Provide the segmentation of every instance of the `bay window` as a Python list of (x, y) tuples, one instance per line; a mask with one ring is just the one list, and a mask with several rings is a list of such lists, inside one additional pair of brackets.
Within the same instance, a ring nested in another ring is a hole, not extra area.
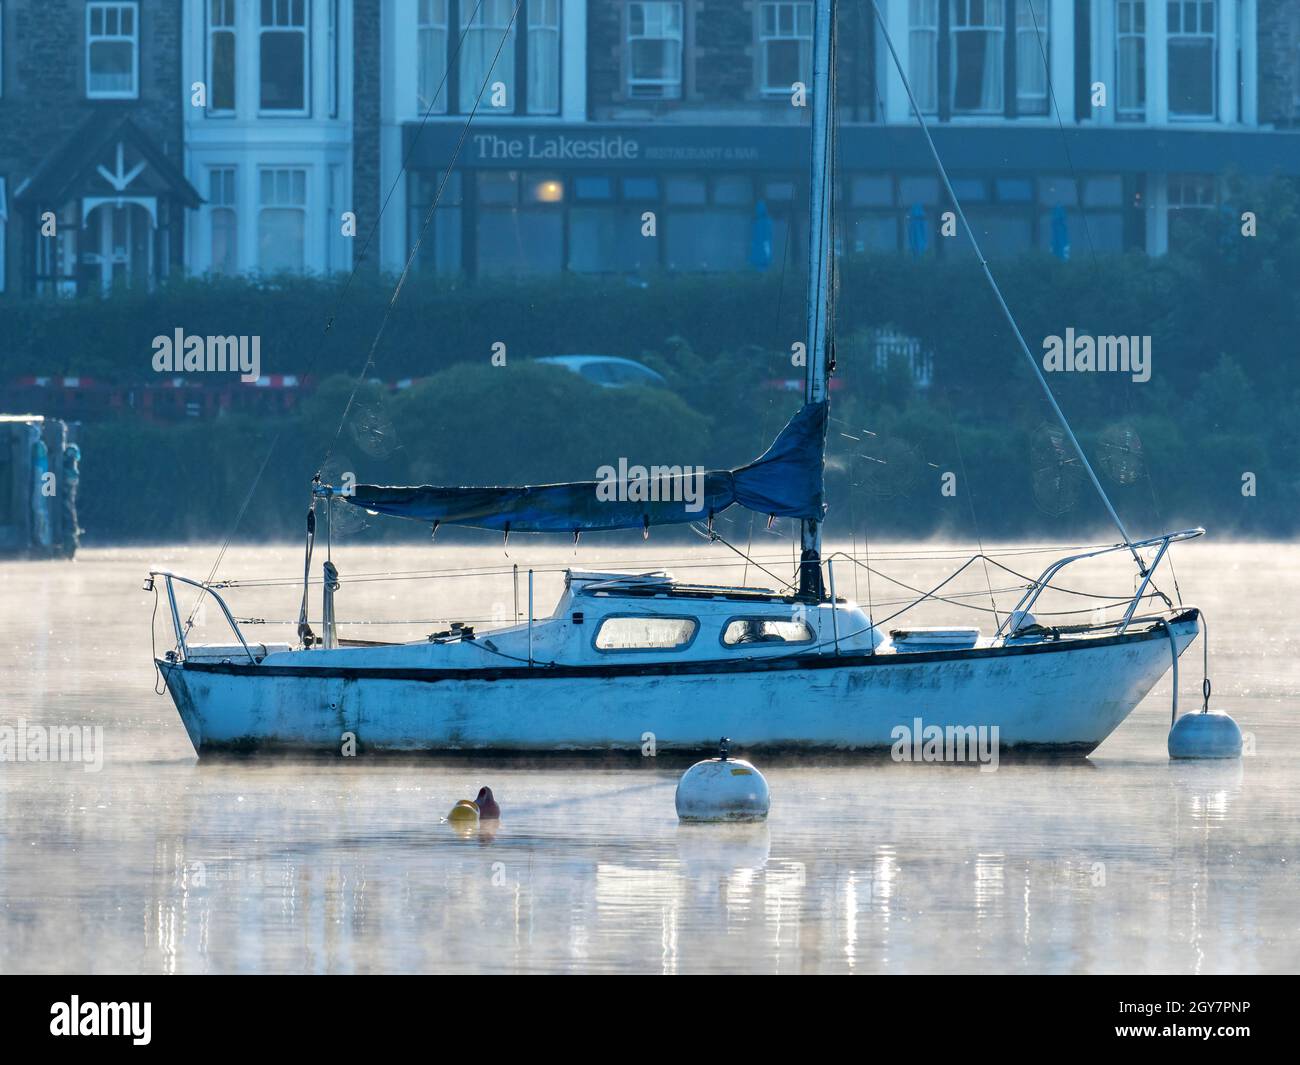
[(302, 272), (305, 262), (306, 208), (306, 170), (298, 168), (267, 168), (261, 170), (259, 176), (259, 210), (258, 217), (259, 267), (264, 273)]
[(264, 112), (303, 114), (307, 112), (308, 30), (306, 0), (260, 0), (259, 58), (260, 88), (260, 109)]
[(208, 65), (208, 108), (210, 113), (231, 113), (235, 110), (236, 80), (236, 0), (210, 0), (208, 7), (207, 61)]
[(234, 167), (214, 167), (209, 172), (209, 185), (208, 206), (211, 255), (211, 273), (231, 276), (238, 271), (236, 172)]

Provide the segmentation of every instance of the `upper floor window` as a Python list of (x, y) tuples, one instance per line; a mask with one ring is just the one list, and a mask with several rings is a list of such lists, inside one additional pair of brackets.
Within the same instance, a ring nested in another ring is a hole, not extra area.
[(87, 4), (86, 90), (88, 98), (134, 98), (138, 96), (139, 43), (138, 12), (136, 3), (115, 3), (93, 2)]
[(629, 97), (676, 99), (682, 96), (683, 48), (683, 4), (678, 0), (638, 0), (627, 5), (627, 86)]
[(561, 0), (529, 0), (527, 7), (527, 109), (530, 114), (557, 114), (560, 109), (560, 29)]
[(796, 82), (806, 85), (811, 81), (812, 63), (813, 4), (809, 2), (769, 2), (760, 4), (758, 41), (759, 49), (759, 90), (766, 95), (788, 95)]
[(260, 93), (260, 109), (264, 112), (306, 114), (308, 58), (308, 28), (306, 0), (260, 0), (259, 55)]
[(236, 76), (236, 0), (208, 0), (208, 35), (207, 46), (208, 68), (208, 105), (210, 113), (230, 113), (235, 110)]
[(1049, 92), (1048, 35), (1050, 0), (1016, 0), (1016, 35), (1015, 39), (1016, 91), (1016, 112), (1025, 115), (1044, 115), (1049, 113)]
[(1048, 0), (909, 0), (909, 79), (921, 111), (946, 118), (952, 115), (1044, 115), (1050, 110), (1050, 54)]
[(1169, 113), (1172, 118), (1214, 118), (1216, 113), (1217, 26), (1216, 3), (1211, 0), (1192, 0), (1192, 2), (1168, 2), (1168, 93)]
[(1005, 16), (1003, 0), (951, 0), (950, 45), (951, 108), (954, 113), (1000, 113), (1003, 109)]
[(938, 111), (938, 78), (937, 57), (940, 32), (939, 17), (939, 0), (909, 0), (909, 59), (910, 79), (919, 107), (924, 113), (933, 114)]
[(1146, 0), (1117, 0), (1116, 7), (1117, 46), (1116, 65), (1117, 115), (1121, 120), (1144, 120), (1146, 112)]
[(461, 113), (470, 113), (478, 103), (480, 111), (489, 113), (495, 99), (504, 93), (504, 111), (515, 111), (515, 43), (514, 4), (509, 0), (482, 0), (477, 4), (461, 0), (461, 24), (464, 34), (459, 67), (459, 103)]
[(417, 104), (421, 114), (428, 112), (442, 113), (447, 110), (446, 80), (449, 42), (448, 31), (448, 14), (449, 0), (419, 0), (417, 31), (417, 92)]
[(483, 0), (419, 0), (416, 11), (417, 92), (416, 105), (420, 113), (471, 113), (477, 107), (479, 114), (559, 114), (561, 87), (561, 0)]
[(340, 19), (339, 0), (328, 0), (327, 35), (327, 108), (330, 118), (337, 118), (339, 114), (340, 48)]

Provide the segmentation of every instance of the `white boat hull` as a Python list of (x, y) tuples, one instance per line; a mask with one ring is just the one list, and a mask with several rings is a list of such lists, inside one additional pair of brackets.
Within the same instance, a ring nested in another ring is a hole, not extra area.
[[(264, 749), (339, 753), (351, 735), (359, 750), (504, 753), (637, 751), (652, 741), (657, 752), (708, 750), (725, 734), (746, 751), (872, 750), (894, 746), (897, 726), (996, 727), (999, 749), (1086, 754), (1099, 745), (1130, 713), (1171, 665), (1171, 644), (1163, 626), (1117, 636), (1068, 638), (1029, 644), (919, 653), (829, 655), (740, 664), (726, 661), (664, 664), (459, 670), (305, 667), (158, 661), (196, 751)], [(1195, 639), (1200, 624), (1194, 608), (1170, 622), (1179, 652)]]

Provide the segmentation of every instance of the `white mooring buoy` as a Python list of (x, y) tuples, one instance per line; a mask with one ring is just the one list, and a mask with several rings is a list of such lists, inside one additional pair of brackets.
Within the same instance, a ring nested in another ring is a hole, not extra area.
[(1202, 687), (1203, 703), (1201, 711), (1178, 715), (1178, 658), (1172, 632), (1166, 625), (1173, 657), (1173, 700), (1167, 745), (1170, 758), (1182, 760), (1199, 759), (1234, 759), (1242, 757), (1242, 733), (1236, 722), (1226, 713), (1209, 710), (1211, 684), (1208, 674), (1208, 626), (1203, 637), (1204, 670)]
[(729, 740), (724, 737), (719, 741), (719, 756), (696, 763), (682, 775), (676, 791), (676, 811), (682, 822), (751, 822), (765, 820), (769, 811), (770, 799), (768, 785), (762, 774), (749, 761), (729, 758)]
[(1225, 759), (1240, 758), (1242, 750), (1242, 733), (1236, 722), (1228, 714), (1216, 711), (1205, 710), (1182, 715), (1175, 721), (1168, 735), (1168, 751), (1171, 759)]

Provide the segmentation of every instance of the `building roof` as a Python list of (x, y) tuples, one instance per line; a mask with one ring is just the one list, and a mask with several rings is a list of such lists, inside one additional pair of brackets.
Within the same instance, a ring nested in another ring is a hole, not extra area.
[(43, 160), (34, 173), (15, 196), (16, 201), (23, 207), (49, 206), (62, 203), (81, 190), (104, 161), (106, 151), (117, 143), (126, 143), (136, 150), (154, 173), (155, 181), (189, 208), (198, 208), (204, 201), (184, 175), (126, 113), (117, 113), (108, 118), (101, 112), (92, 115), (69, 137)]

